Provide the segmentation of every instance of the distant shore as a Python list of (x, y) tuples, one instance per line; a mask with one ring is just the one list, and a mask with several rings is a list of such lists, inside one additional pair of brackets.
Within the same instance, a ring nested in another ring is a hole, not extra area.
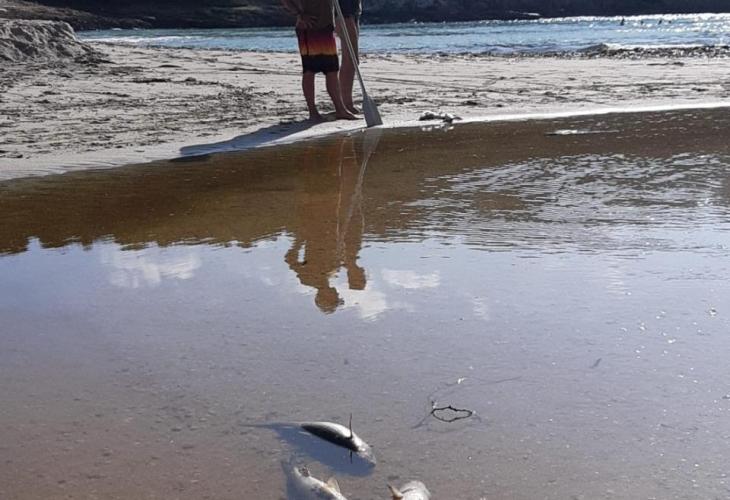
[[(62, 20), (70, 23), (76, 30), (122, 28), (232, 28), (286, 26), (291, 24), (291, 18), (278, 1), (262, 0), (228, 0), (224, 2), (203, 2), (186, 0), (149, 2), (145, 0), (107, 0), (100, 2), (85, 0), (56, 0), (52, 1), (0, 0), (0, 18)], [(464, 2), (456, 0), (366, 0), (363, 18), (365, 24), (378, 24), (400, 22), (455, 22), (493, 20), (515, 20), (585, 16), (623, 16), (730, 12), (726, 0), (644, 0), (640, 2), (629, 0), (615, 0), (609, 3), (597, 0), (564, 0), (548, 2), (528, 0)]]
[[(141, 48), (96, 43), (92, 46), (104, 55), (100, 60), (70, 63), (41, 63), (7, 64), (0, 76), (0, 176), (7, 178), (67, 171), (69, 167), (117, 165), (244, 148), (364, 127), (364, 122), (348, 123), (335, 121), (309, 127), (300, 88), (300, 66), (296, 54)], [(727, 82), (727, 59), (702, 57), (586, 58), (519, 58), (460, 56), (381, 55), (364, 57), (363, 68), (368, 86), (388, 124), (415, 123), (425, 110), (442, 111), (467, 119), (519, 114), (582, 111), (661, 105), (693, 105), (730, 100), (730, 87)], [(323, 80), (318, 80), (318, 97), (324, 112), (328, 111)], [(426, 127), (438, 122), (421, 122)]]

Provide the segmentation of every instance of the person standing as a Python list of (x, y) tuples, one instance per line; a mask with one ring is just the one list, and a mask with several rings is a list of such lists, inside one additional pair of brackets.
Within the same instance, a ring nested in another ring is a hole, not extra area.
[(341, 40), (342, 58), (341, 69), (339, 75), (340, 86), (344, 105), (349, 112), (354, 113), (360, 113), (353, 103), (353, 91), (355, 71), (355, 63), (359, 63), (359, 43), (360, 17), (362, 13), (362, 7), (361, 0), (334, 0), (339, 2), (344, 18), (344, 23), (346, 27), (355, 56), (355, 62), (346, 47), (344, 40), (343, 20), (338, 18), (337, 21), (337, 33)]
[(311, 120), (316, 122), (324, 121), (316, 106), (315, 97), (315, 74), (322, 72), (325, 76), (327, 90), (334, 105), (337, 119), (344, 119), (353, 120), (358, 119), (347, 108), (343, 103), (339, 80), (339, 62), (336, 41), (334, 35), (335, 24), (334, 13), (334, 5), (331, 0), (282, 0), (283, 5), (288, 11), (297, 16), (296, 29), (303, 70), (302, 87)]

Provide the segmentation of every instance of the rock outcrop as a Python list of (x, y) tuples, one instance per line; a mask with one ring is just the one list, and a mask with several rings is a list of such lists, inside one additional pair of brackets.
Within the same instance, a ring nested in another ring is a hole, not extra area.
[(0, 19), (0, 61), (15, 62), (40, 61), (50, 61), (68, 59), (87, 59), (99, 57), (99, 53), (86, 44), (78, 41), (72, 28), (68, 23), (55, 21), (22, 20)]
[(107, 17), (66, 7), (54, 7), (23, 0), (0, 0), (0, 19), (24, 19), (61, 21), (69, 23), (76, 31), (85, 30), (102, 29), (114, 27), (124, 28), (151, 27), (150, 24), (138, 19), (128, 19), (121, 17)]
[[(37, 12), (42, 6), (66, 12), (66, 20), (77, 29), (112, 27), (194, 28), (273, 26), (289, 25), (292, 17), (284, 11), (279, 0), (48, 0), (39, 0), (34, 3), (17, 0), (0, 0), (0, 17), (9, 17), (1, 12), (4, 4), (18, 4), (35, 5), (34, 9), (28, 8), (28, 18), (39, 18)], [(730, 2), (725, 0), (472, 0), (364, 0), (364, 22), (375, 23), (414, 21), (465, 21), (489, 19), (527, 19), (537, 17), (555, 17), (589, 15), (617, 15), (710, 12), (730, 12)], [(74, 9), (75, 15), (69, 15), (69, 9)]]

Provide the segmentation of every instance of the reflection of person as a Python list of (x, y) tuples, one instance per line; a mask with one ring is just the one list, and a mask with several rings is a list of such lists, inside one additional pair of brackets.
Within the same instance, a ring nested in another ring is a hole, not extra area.
[[(343, 41), (341, 45), (342, 55), (342, 63), (339, 78), (343, 102), (347, 110), (353, 113), (357, 113), (360, 111), (354, 106), (353, 99), (353, 91), (355, 71), (355, 66), (352, 58)], [(361, 0), (338, 0), (344, 17), (344, 22), (347, 28), (352, 47), (355, 55), (355, 62), (359, 62), (359, 32), (360, 30), (359, 21), (362, 11)], [(342, 28), (343, 20), (338, 18), (337, 21), (337, 31), (341, 41), (345, 35)]]
[(358, 255), (361, 247), (364, 221), (362, 211), (360, 166), (357, 162), (352, 138), (347, 137), (330, 145), (312, 147), (307, 153), (302, 164), (305, 187), (301, 197), (299, 212), (300, 220), (296, 227), (293, 245), (285, 257), (286, 262), (297, 275), (302, 284), (317, 289), (315, 303), (324, 313), (333, 313), (343, 302), (337, 290), (329, 281), (342, 267), (346, 269), (349, 289), (362, 290), (366, 287), (366, 273), (357, 263)]
[(331, 0), (281, 0), (286, 9), (297, 16), (296, 29), (303, 68), (302, 87), (311, 120), (316, 121), (324, 120), (317, 110), (315, 99), (315, 75), (320, 72), (325, 75), (327, 90), (334, 104), (337, 118), (355, 120), (355, 116), (347, 110), (343, 103), (339, 82), (339, 61), (337, 55), (337, 47), (334, 35), (334, 12)]

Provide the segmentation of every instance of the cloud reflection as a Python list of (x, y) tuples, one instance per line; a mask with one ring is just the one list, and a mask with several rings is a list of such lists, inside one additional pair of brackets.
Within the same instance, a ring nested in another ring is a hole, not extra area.
[(477, 297), (471, 299), (472, 307), (475, 316), (485, 321), (491, 321), (492, 318), (491, 311), (487, 298), (475, 298)]
[(398, 287), (411, 290), (436, 288), (440, 286), (440, 273), (436, 272), (425, 274), (419, 274), (411, 270), (392, 270), (386, 269), (382, 271), (383, 277), (387, 283), (394, 287)]
[(101, 255), (101, 263), (110, 267), (109, 280), (112, 285), (122, 288), (156, 287), (160, 285), (164, 279), (186, 280), (191, 279), (202, 264), (200, 257), (189, 249), (185, 249), (185, 253), (178, 255), (170, 255), (175, 252), (171, 249), (163, 250), (155, 247), (142, 250), (122, 251), (117, 247), (103, 249)]
[(342, 309), (352, 308), (356, 310), (359, 317), (364, 320), (374, 321), (383, 313), (391, 308), (388, 303), (386, 295), (374, 286), (370, 284), (363, 290), (354, 290), (349, 288), (343, 287), (340, 292), (341, 297), (343, 301)]

